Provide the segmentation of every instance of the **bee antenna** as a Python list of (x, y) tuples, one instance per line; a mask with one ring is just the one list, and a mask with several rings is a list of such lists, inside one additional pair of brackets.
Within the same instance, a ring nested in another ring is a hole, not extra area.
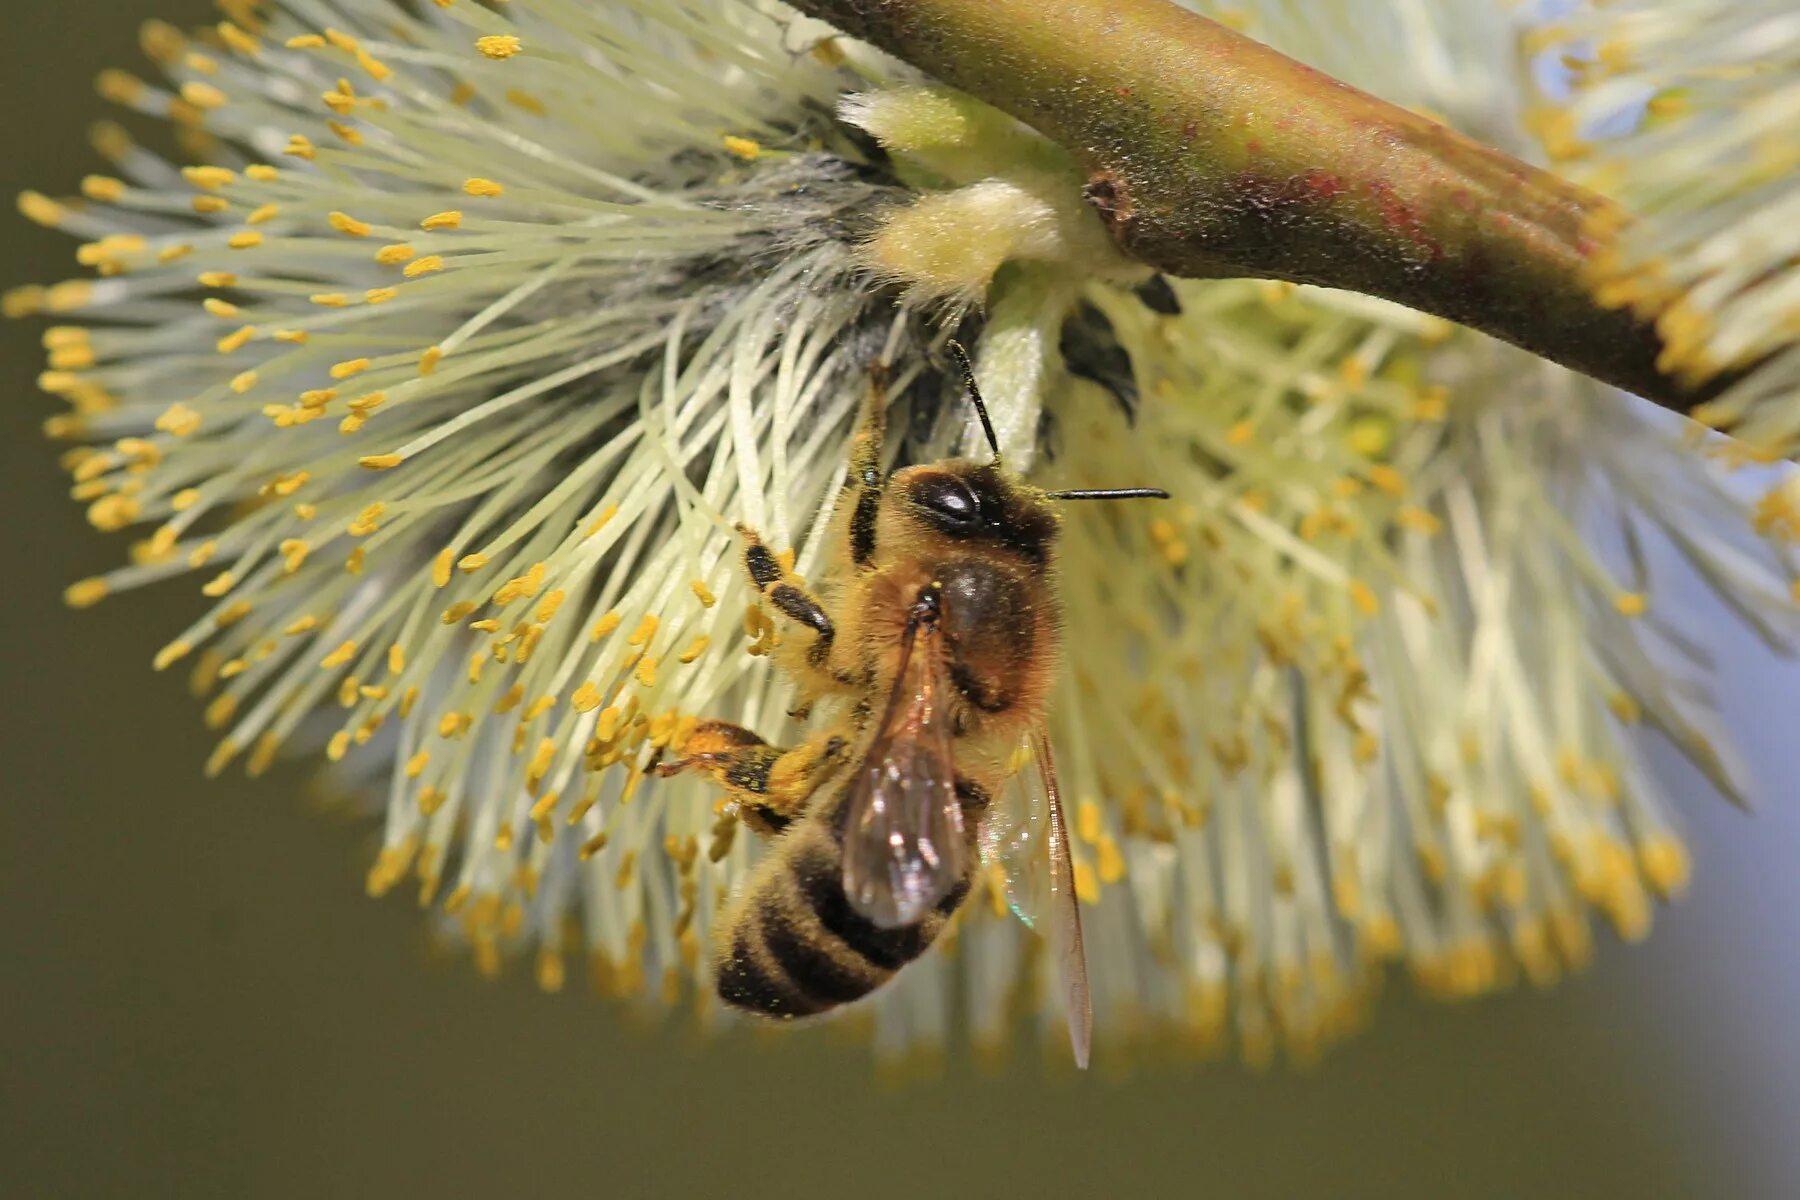
[(1001, 456), (996, 435), (987, 409), (979, 390), (970, 356), (959, 341), (952, 339), (948, 343), (948, 347), (960, 365), (965, 385), (978, 415), (987, 441), (994, 454), (994, 462), (999, 463)]
[(1155, 499), (1170, 499), (1170, 494), (1164, 490), (1155, 488), (1123, 488), (1119, 489), (1079, 489), (1047, 492), (1046, 497), (1055, 500), (1104, 500), (1146, 498)]

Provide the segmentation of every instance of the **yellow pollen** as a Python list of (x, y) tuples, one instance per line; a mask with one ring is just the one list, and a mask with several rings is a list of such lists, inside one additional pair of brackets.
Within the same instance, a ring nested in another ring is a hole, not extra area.
[(591, 634), (591, 641), (598, 642), (620, 626), (622, 618), (618, 611), (614, 610), (605, 614), (597, 621)]
[(396, 265), (407, 262), (415, 257), (417, 252), (412, 246), (402, 243), (396, 243), (381, 248), (375, 255), (375, 261), (381, 265)]
[(445, 260), (440, 255), (429, 255), (410, 262), (403, 270), (403, 275), (409, 279), (417, 278), (425, 274), (443, 270), (446, 265)]
[(592, 680), (584, 683), (576, 690), (571, 699), (571, 705), (576, 712), (583, 714), (597, 710), (602, 702), (602, 695)]
[(203, 110), (211, 110), (223, 107), (228, 103), (228, 97), (224, 92), (214, 85), (197, 80), (184, 83), (180, 90), (181, 97), (195, 108)]
[(492, 198), (503, 196), (505, 188), (499, 182), (479, 177), (473, 177), (466, 180), (462, 186), (465, 193), (473, 197)]
[(593, 536), (600, 532), (611, 520), (617, 516), (620, 508), (616, 505), (610, 505), (602, 511), (584, 534), (584, 538)]
[(690, 588), (704, 608), (711, 609), (717, 603), (717, 598), (704, 581), (700, 580), (695, 580), (690, 583)]
[(205, 191), (215, 191), (236, 181), (237, 177), (235, 171), (215, 166), (189, 166), (182, 169), (182, 175), (192, 185)]
[(220, 339), (215, 345), (217, 352), (223, 355), (235, 353), (255, 337), (258, 327), (251, 325), (246, 325)]
[(54, 227), (67, 217), (69, 211), (66, 206), (34, 191), (27, 191), (20, 194), (17, 200), (17, 206), (20, 213), (33, 222), (46, 227)]
[(340, 362), (332, 366), (329, 371), (332, 378), (340, 381), (354, 376), (369, 369), (372, 364), (369, 358), (358, 358)]
[(634, 673), (635, 677), (640, 685), (646, 688), (654, 687), (657, 676), (657, 660), (650, 656), (645, 656), (638, 663)]
[(88, 175), (82, 180), (81, 189), (84, 196), (91, 200), (101, 203), (116, 203), (125, 194), (126, 186), (120, 179), (98, 175)]
[(448, 230), (454, 230), (460, 228), (464, 215), (459, 211), (453, 209), (433, 214), (423, 219), (420, 223), (422, 229), (429, 232)]
[(356, 642), (347, 640), (322, 659), (320, 664), (323, 669), (334, 669), (348, 664), (351, 659), (356, 655), (358, 647)]
[(518, 37), (511, 35), (489, 35), (478, 38), (475, 43), (476, 49), (484, 56), (493, 60), (506, 60), (518, 55), (522, 49), (522, 45)]
[(105, 579), (97, 577), (91, 577), (70, 585), (64, 592), (64, 602), (72, 608), (83, 609), (93, 606), (109, 594), (109, 585)]
[(730, 154), (746, 161), (755, 161), (763, 154), (763, 147), (754, 140), (738, 136), (727, 136), (722, 139), (723, 148)]
[(654, 636), (660, 624), (660, 619), (654, 614), (647, 614), (626, 641), (628, 646), (641, 647), (647, 644)]
[(356, 219), (341, 211), (332, 211), (328, 216), (328, 222), (334, 230), (352, 237), (364, 238), (370, 235), (372, 228), (370, 224)]

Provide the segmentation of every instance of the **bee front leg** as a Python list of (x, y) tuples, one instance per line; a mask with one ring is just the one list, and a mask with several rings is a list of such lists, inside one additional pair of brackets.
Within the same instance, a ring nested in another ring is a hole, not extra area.
[(745, 543), (744, 564), (751, 583), (773, 608), (792, 621), (812, 631), (814, 639), (805, 656), (806, 668), (828, 675), (827, 666), (836, 637), (835, 625), (819, 600), (804, 588), (787, 570), (758, 534), (744, 526), (738, 526)]
[(822, 732), (794, 747), (775, 747), (750, 730), (722, 721), (701, 722), (682, 748), (682, 757), (656, 767), (662, 778), (697, 770), (709, 776), (737, 806), (746, 824), (765, 838), (779, 832), (801, 813), (820, 782), (848, 750), (844, 738)]

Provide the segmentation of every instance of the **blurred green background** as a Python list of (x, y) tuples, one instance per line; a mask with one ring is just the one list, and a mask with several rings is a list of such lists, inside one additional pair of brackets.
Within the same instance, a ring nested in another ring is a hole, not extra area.
[[(1373, 1029), (1306, 1074), (1254, 1075), (1231, 1063), (1164, 1069), (1124, 1080), (1041, 1078), (1032, 1059), (998, 1079), (953, 1066), (944, 1081), (897, 1092), (877, 1086), (865, 1051), (819, 1038), (701, 1043), (681, 1032), (644, 1028), (580, 991), (545, 997), (518, 972), (497, 985), (434, 962), (415, 909), (362, 896), (370, 830), (307, 811), (302, 769), (204, 782), (199, 769), (210, 745), (178, 675), (152, 675), (149, 655), (192, 611), (186, 583), (71, 613), (59, 601), (65, 583), (111, 566), (125, 547), (88, 529), (37, 430), (53, 403), (33, 391), (39, 323), (0, 327), (8, 620), (0, 742), (1, 1176), (7, 1196), (347, 1196), (475, 1193), (758, 1196), (791, 1194), (1286, 1197), (1739, 1197), (1795, 1194), (1777, 1174), (1795, 1129), (1792, 1030), (1777, 999), (1792, 996), (1793, 916), (1756, 889), (1793, 876), (1793, 821), (1755, 827), (1684, 781), (1699, 830), (1697, 895), (1662, 919), (1649, 946), (1629, 951), (1606, 941), (1596, 970), (1558, 991), (1442, 1009), (1391, 988)], [(186, 24), (210, 17), (201, 0), (83, 0), (8, 8), (9, 66), (0, 83), (3, 188), (70, 192), (94, 161), (83, 130), (103, 109), (88, 83), (104, 65), (140, 66), (135, 27), (152, 14)], [(5, 214), (0, 286), (72, 273), (70, 243)], [(1781, 718), (1751, 703), (1748, 736), (1777, 741)], [(1792, 692), (1792, 677), (1767, 674), (1763, 685)]]

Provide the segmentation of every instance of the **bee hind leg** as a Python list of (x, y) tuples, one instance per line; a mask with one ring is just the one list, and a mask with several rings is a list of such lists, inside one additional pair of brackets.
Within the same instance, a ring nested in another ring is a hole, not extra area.
[(720, 720), (700, 723), (683, 748), (683, 757), (657, 765), (658, 774), (666, 778), (692, 770), (706, 774), (737, 804), (746, 824), (765, 838), (779, 832), (800, 814), (825, 774), (849, 748), (843, 737), (821, 734), (790, 748), (771, 745), (752, 731)]

